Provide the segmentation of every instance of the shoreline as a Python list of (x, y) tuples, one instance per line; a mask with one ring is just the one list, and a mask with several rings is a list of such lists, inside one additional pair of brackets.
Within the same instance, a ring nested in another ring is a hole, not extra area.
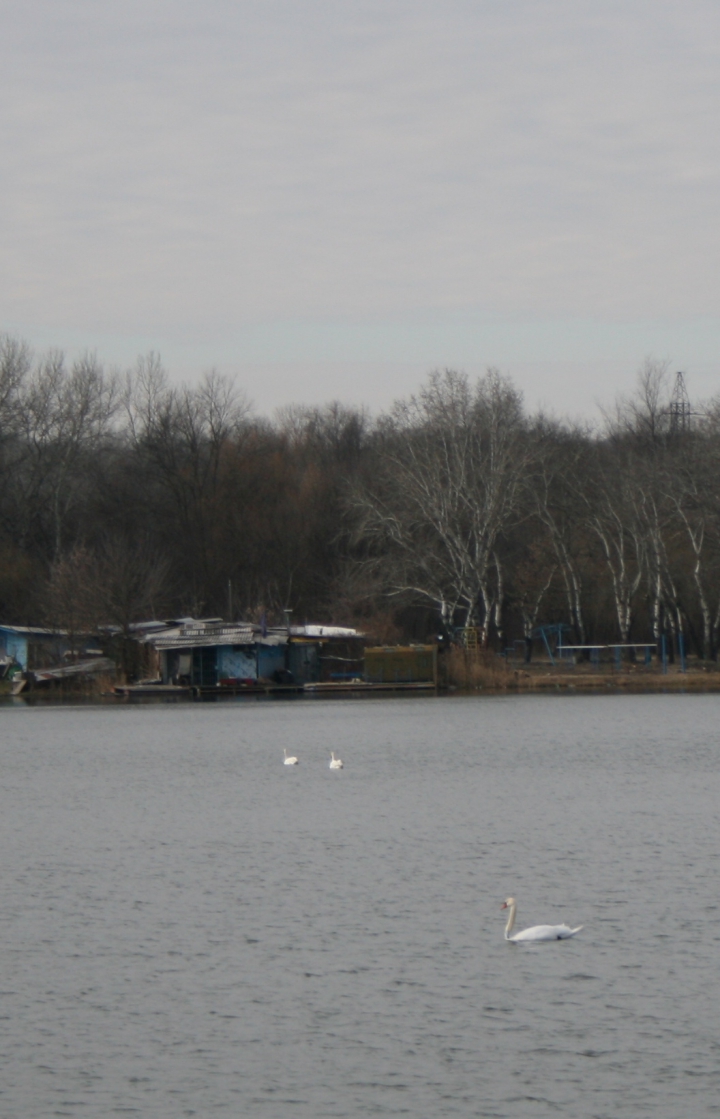
[(175, 689), (166, 693), (157, 687), (153, 692), (99, 692), (90, 690), (36, 689), (15, 696), (7, 692), (0, 693), (0, 707), (90, 705), (115, 707), (123, 705), (225, 702), (241, 700), (245, 702), (293, 701), (331, 698), (335, 700), (408, 698), (412, 696), (427, 698), (466, 698), (472, 696), (575, 695), (610, 694), (720, 694), (720, 671), (691, 669), (683, 673), (678, 669), (664, 674), (657, 672), (619, 672), (586, 671), (558, 673), (542, 668), (531, 672), (508, 670), (503, 679), (493, 672), (494, 679), (466, 686), (451, 684), (437, 687), (387, 686), (381, 689), (289, 689), (285, 692), (207, 692), (199, 696)]

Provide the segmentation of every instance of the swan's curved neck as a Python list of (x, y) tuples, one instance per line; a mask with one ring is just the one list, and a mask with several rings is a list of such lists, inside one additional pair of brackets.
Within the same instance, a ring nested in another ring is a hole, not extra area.
[(505, 930), (505, 938), (508, 938), (514, 925), (516, 912), (516, 904), (514, 901), (509, 908), (509, 914)]

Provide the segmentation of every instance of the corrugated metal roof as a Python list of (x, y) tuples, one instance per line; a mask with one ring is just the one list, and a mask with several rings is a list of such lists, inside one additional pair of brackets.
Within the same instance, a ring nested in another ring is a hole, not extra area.
[(149, 635), (147, 640), (158, 649), (172, 649), (194, 647), (208, 647), (234, 645), (256, 645), (275, 646), (285, 644), (288, 637), (284, 634), (270, 634), (263, 638), (258, 629), (251, 626), (227, 626), (217, 627), (184, 627), (180, 632), (176, 631), (165, 635)]
[(346, 639), (363, 636), (357, 631), (346, 627), (312, 625), (292, 627), (289, 634), (285, 626), (265, 627), (265, 635), (259, 625), (251, 623), (224, 623), (220, 620), (191, 619), (181, 623), (169, 623), (164, 630), (145, 632), (139, 639), (159, 649), (175, 649), (193, 647), (208, 647), (224, 645), (257, 645), (276, 646), (286, 644), (289, 637), (308, 640)]
[(55, 630), (44, 627), (23, 626), (19, 625), (0, 624), (0, 630), (10, 632), (26, 635), (61, 636), (67, 636), (67, 631), (63, 630)]
[(347, 639), (360, 637), (363, 635), (357, 630), (349, 627), (331, 626), (313, 624), (301, 626), (292, 626), (290, 630), (291, 636), (314, 638), (326, 638)]
[(192, 646), (245, 645), (253, 643), (253, 632), (251, 627), (245, 626), (201, 627), (192, 625), (178, 628), (164, 635), (148, 635), (148, 640), (157, 648), (178, 648)]

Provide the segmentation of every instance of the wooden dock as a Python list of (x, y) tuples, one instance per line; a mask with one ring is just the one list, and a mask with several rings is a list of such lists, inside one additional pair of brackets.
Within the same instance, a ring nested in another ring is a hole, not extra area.
[(304, 692), (308, 694), (334, 694), (345, 693), (362, 694), (380, 692), (430, 691), (436, 691), (436, 685), (432, 682), (372, 682), (347, 680), (349, 681), (337, 681), (310, 683), (304, 685)]
[(316, 695), (365, 694), (416, 691), (435, 691), (434, 682), (386, 682), (378, 683), (359, 680), (325, 681), (301, 684), (289, 684), (263, 683), (223, 685), (185, 686), (155, 683), (143, 683), (128, 685), (116, 685), (113, 690), (115, 695), (126, 698), (173, 698), (186, 697), (191, 698), (255, 696), (268, 695), (280, 696), (287, 695)]

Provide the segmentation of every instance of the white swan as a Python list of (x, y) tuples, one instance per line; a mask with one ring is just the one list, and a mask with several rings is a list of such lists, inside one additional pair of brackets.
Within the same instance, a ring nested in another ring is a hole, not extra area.
[(334, 752), (331, 751), (331, 759), (328, 767), (332, 770), (338, 770), (343, 768), (343, 762), (338, 758), (336, 758)]
[(288, 753), (287, 748), (284, 748), (284, 764), (287, 766), (294, 766), (299, 764), (298, 758), (295, 756), (289, 756)]
[(504, 934), (506, 940), (515, 943), (522, 943), (557, 940), (571, 937), (580, 932), (583, 926), (572, 929), (564, 924), (555, 926), (547, 925), (541, 925), (528, 928), (514, 935), (510, 935), (514, 924), (516, 912), (516, 900), (510, 896), (502, 905), (501, 909), (509, 908), (509, 914)]

